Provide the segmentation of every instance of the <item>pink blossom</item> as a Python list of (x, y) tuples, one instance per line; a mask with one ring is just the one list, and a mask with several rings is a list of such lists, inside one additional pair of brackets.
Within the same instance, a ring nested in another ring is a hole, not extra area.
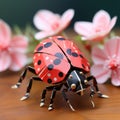
[(64, 12), (62, 16), (59, 15), (52, 12), (48, 10), (41, 10), (36, 13), (33, 19), (33, 22), (37, 29), (41, 30), (41, 31), (35, 34), (35, 38), (38, 39), (42, 39), (49, 36), (55, 35), (59, 33), (67, 27), (71, 21), (74, 15), (74, 10), (72, 9), (68, 9), (68, 10)]
[(98, 83), (104, 83), (109, 79), (107, 78), (111, 78), (111, 80), (112, 84), (116, 86), (120, 86), (120, 37), (115, 37), (106, 42), (103, 49), (97, 48), (99, 47), (94, 47), (92, 50), (92, 57), (94, 64), (91, 69), (91, 73), (96, 77)]
[(27, 62), (27, 58), (25, 54), (26, 49), (28, 44), (27, 39), (26, 37), (22, 35), (18, 35), (12, 36), (11, 30), (8, 24), (6, 23), (2, 20), (0, 20), (0, 72), (7, 70), (9, 68), (10, 70), (17, 71), (21, 69)]
[(98, 41), (99, 40), (103, 40), (104, 38), (105, 37), (106, 37), (113, 27), (115, 25), (117, 18), (116, 16), (111, 19), (109, 14), (105, 11), (103, 10), (98, 11), (96, 14), (95, 14), (93, 18), (93, 22), (89, 22), (81, 21), (75, 23), (74, 28), (75, 31), (82, 36), (82, 40), (94, 40)]

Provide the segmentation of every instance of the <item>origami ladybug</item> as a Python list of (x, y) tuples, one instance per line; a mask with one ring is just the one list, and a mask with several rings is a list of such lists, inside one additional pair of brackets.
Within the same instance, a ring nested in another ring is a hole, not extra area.
[[(48, 110), (52, 110), (53, 108), (53, 100), (55, 96), (56, 92), (56, 91), (61, 90), (63, 96), (66, 101), (71, 109), (74, 111), (74, 109), (70, 103), (68, 97), (67, 99), (66, 93), (67, 91), (71, 91), (76, 93), (80, 95), (83, 95), (85, 90), (89, 87), (91, 92), (90, 93), (90, 97), (92, 98), (95, 93), (95, 89), (98, 94), (99, 97), (108, 98), (108, 96), (107, 95), (103, 95), (99, 90), (96, 80), (94, 76), (88, 76), (88, 78), (86, 74), (90, 72), (90, 66), (87, 60), (83, 55), (79, 49), (73, 42), (73, 41), (63, 38), (65, 37), (59, 36), (53, 36), (55, 37), (50, 37), (44, 40), (39, 44), (37, 46), (34, 52), (33, 60), (34, 68), (29, 66), (25, 69), (20, 78), (17, 84), (11, 87), (14, 88), (18, 88), (22, 82), (26, 75), (27, 71), (27, 70), (31, 72), (37, 76), (35, 76), (30, 78), (26, 93), (21, 99), (22, 100), (29, 98), (33, 80), (46, 82), (47, 83), (51, 84), (51, 85), (45, 88), (42, 93), (42, 96), (40, 104), (41, 108), (45, 103), (45, 96), (47, 91), (51, 90), (52, 92), (50, 99), (50, 103), (48, 109)], [(94, 103), (91, 98), (91, 102), (94, 108)], [(92, 81), (92, 82), (89, 81), (93, 80)]]

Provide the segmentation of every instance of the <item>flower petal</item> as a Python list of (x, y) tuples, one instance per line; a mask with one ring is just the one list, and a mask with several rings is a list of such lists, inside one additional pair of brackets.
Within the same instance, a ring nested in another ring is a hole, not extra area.
[(84, 38), (81, 40), (88, 40), (95, 41), (99, 41), (103, 40), (106, 35), (105, 36), (106, 32), (101, 32), (99, 33), (92, 34), (91, 36), (82, 37)]
[(35, 15), (33, 19), (33, 22), (37, 29), (38, 28), (40, 30), (48, 31), (52, 29), (51, 27), (53, 24), (54, 23), (58, 22), (57, 23), (60, 21), (60, 16), (58, 14), (54, 14), (54, 13), (48, 10), (41, 10), (39, 11), (35, 14)]
[(66, 28), (69, 24), (74, 16), (74, 10), (72, 9), (67, 9), (69, 10), (65, 11), (61, 17), (61, 21), (60, 25), (62, 26), (62, 29)]
[[(94, 34), (93, 31), (93, 27), (92, 23), (88, 22), (76, 22), (74, 26), (74, 29), (77, 33), (86, 37), (86, 36), (90, 36)], [(88, 28), (89, 28), (89, 29), (88, 30)]]
[(11, 58), (8, 52), (6, 51), (2, 51), (4, 52), (0, 52), (0, 72), (4, 71), (8, 69), (11, 63)]
[(93, 20), (94, 27), (96, 30), (97, 32), (97, 30), (100, 31), (102, 30), (105, 31), (109, 29), (110, 19), (111, 21), (110, 16), (106, 11), (102, 10), (101, 10), (97, 12), (94, 17)]
[(50, 32), (40, 31), (42, 32), (39, 32), (35, 34), (35, 38), (38, 40), (45, 38), (51, 35)]
[(117, 17), (115, 15), (114, 19), (113, 17), (110, 23), (110, 27), (109, 30), (111, 30), (114, 26), (117, 20)]
[(102, 65), (93, 65), (91, 68), (91, 74), (95, 76), (98, 83), (103, 84), (101, 83), (105, 83), (110, 76), (111, 75), (111, 71), (108, 69), (104, 68), (104, 66)]
[(120, 69), (116, 69), (118, 70), (112, 72), (112, 74), (111, 81), (114, 86), (120, 86)]
[(119, 57), (120, 55), (120, 37), (113, 37), (113, 38), (106, 42), (104, 48), (106, 50), (104, 50), (107, 56), (112, 57), (110, 58), (117, 56)]
[(107, 57), (102, 49), (98, 48), (99, 47), (94, 47), (92, 50), (92, 59), (95, 64), (104, 64), (104, 63), (107, 58)]
[(3, 48), (8, 46), (11, 39), (11, 30), (8, 24), (6, 23), (2, 20), (0, 20), (0, 48), (3, 47)]
[(12, 50), (12, 51), (16, 52), (14, 51), (21, 53), (25, 53), (27, 49), (28, 45), (28, 41), (27, 37), (21, 35), (17, 35), (13, 37), (11, 41), (10, 46), (9, 46)]
[(27, 56), (25, 54), (19, 53), (16, 52), (16, 53), (11, 54), (12, 62), (9, 68), (10, 70), (14, 71), (18, 71), (27, 64)]

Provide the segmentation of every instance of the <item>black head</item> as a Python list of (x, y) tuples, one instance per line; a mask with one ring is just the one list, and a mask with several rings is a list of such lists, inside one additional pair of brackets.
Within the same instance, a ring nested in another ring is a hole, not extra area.
[(83, 90), (85, 90), (85, 89), (87, 86), (86, 87), (87, 79), (85, 75), (82, 71), (73, 70), (70, 74), (67, 80), (67, 82), (68, 86), (71, 91), (75, 92), (80, 95), (83, 95)]

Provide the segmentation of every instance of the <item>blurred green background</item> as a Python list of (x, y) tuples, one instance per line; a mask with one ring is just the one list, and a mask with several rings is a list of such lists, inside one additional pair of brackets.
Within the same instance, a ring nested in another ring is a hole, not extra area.
[(0, 0), (0, 18), (6, 21), (6, 22), (12, 26), (16, 24), (19, 26), (24, 27), (27, 23), (31, 23), (32, 24), (34, 14), (39, 10), (42, 9), (47, 9), (52, 11), (58, 13), (62, 14), (64, 11), (70, 8), (76, 9), (75, 10), (75, 15), (73, 20), (71, 26), (73, 25), (75, 21), (83, 20), (86, 21), (91, 21), (94, 15), (98, 10), (103, 9), (107, 11), (111, 16), (111, 17), (116, 16), (118, 16), (118, 18), (116, 26), (119, 27), (120, 25), (119, 19), (120, 13), (120, 0)]

